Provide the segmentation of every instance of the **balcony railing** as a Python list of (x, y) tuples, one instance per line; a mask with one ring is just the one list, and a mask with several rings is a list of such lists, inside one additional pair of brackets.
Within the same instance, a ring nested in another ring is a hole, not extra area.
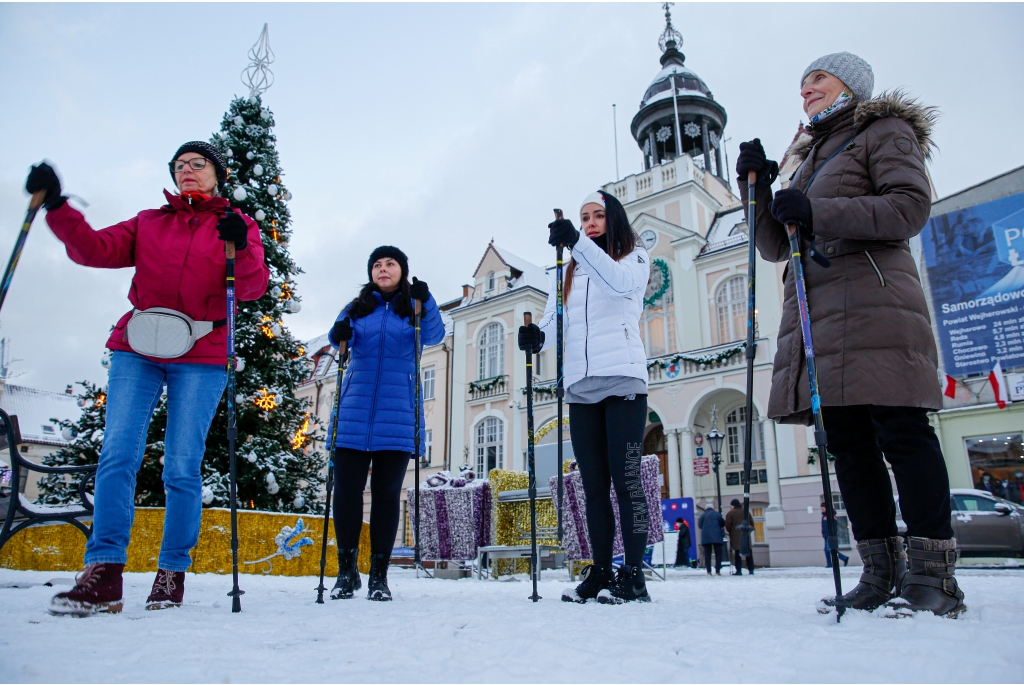
[(473, 381), (468, 384), (468, 394), (470, 400), (476, 400), (489, 398), (507, 394), (507, 375), (501, 375), (495, 377)]
[[(724, 368), (745, 365), (745, 340), (718, 346), (681, 353), (675, 353), (648, 359), (649, 383), (678, 380), (687, 377), (706, 373)], [(767, 344), (767, 340), (761, 339), (755, 342), (762, 348)], [(763, 358), (765, 353), (757, 355)]]
[[(547, 381), (535, 382), (533, 385), (533, 403), (539, 403), (553, 401), (557, 399), (555, 393), (557, 385), (556, 379)], [(526, 387), (520, 389), (522, 395), (526, 396)]]

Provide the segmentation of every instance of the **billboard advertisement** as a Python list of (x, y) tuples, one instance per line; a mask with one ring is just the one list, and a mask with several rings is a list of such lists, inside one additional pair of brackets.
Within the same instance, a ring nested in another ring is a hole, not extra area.
[(921, 234), (924, 259), (930, 286), (944, 372), (954, 376), (990, 371), (997, 360), (1004, 368), (1024, 365), (1024, 194), (1017, 194), (932, 217)]

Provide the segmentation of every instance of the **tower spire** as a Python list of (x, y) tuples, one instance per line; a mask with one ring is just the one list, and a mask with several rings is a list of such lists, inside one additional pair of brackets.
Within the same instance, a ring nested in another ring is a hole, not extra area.
[(269, 43), (268, 25), (265, 23), (257, 42), (253, 45), (249, 52), (250, 63), (241, 75), (242, 83), (249, 88), (250, 99), (260, 95), (272, 86), (275, 78), (268, 66), (274, 61), (275, 57)]
[(674, 27), (672, 23), (670, 8), (676, 3), (672, 2), (665, 2), (661, 5), (665, 12), (666, 27), (659, 38), (658, 44), (660, 49), (664, 53), (670, 50), (675, 50), (682, 46), (683, 41), (683, 37)]

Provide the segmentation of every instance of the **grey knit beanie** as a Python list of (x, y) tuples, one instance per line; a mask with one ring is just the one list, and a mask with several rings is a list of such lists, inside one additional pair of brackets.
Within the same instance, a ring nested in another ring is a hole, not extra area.
[(804, 79), (813, 71), (821, 70), (833, 75), (841, 80), (850, 90), (855, 99), (861, 101), (870, 99), (873, 93), (874, 77), (872, 68), (865, 60), (849, 52), (841, 52), (825, 55), (815, 60), (809, 65), (802, 75), (800, 85), (803, 86)]

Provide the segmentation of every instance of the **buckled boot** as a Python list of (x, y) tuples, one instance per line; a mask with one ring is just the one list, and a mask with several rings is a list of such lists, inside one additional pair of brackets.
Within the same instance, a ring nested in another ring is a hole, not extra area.
[(608, 589), (601, 590), (598, 596), (598, 602), (602, 604), (620, 604), (633, 601), (650, 602), (651, 600), (646, 588), (645, 578), (642, 568), (638, 566), (623, 565), (619, 567), (615, 580)]
[(75, 586), (69, 591), (59, 593), (52, 598), (49, 613), (56, 615), (71, 615), (83, 617), (98, 613), (120, 613), (123, 607), (123, 580), (122, 575), (125, 564), (101, 563), (88, 564), (77, 577)]
[(390, 561), (390, 554), (372, 554), (370, 558), (371, 564), (370, 573), (368, 583), (368, 592), (367, 599), (375, 601), (392, 601), (392, 595), (387, 583), (387, 573)]
[(955, 618), (967, 609), (963, 601), (964, 595), (955, 578), (955, 565), (960, 556), (955, 538), (949, 540), (910, 537), (907, 552), (909, 563), (909, 571), (904, 579), (898, 598), (885, 605), (894, 611), (897, 617), (910, 616), (915, 612), (930, 611), (940, 617)]
[(336, 582), (330, 594), (331, 599), (348, 599), (353, 597), (355, 591), (361, 588), (361, 579), (358, 569), (358, 549), (338, 549), (338, 574)]
[(147, 599), (146, 610), (158, 610), (171, 607), (180, 607), (183, 602), (185, 572), (175, 572), (158, 569), (150, 594)]
[(610, 568), (593, 564), (584, 568), (581, 573), (581, 582), (574, 588), (566, 588), (562, 594), (562, 601), (567, 602), (584, 603), (589, 600), (597, 598), (600, 591), (608, 588), (613, 580), (613, 574)]
[[(900, 582), (907, 572), (907, 558), (902, 537), (897, 537), (857, 541), (857, 549), (863, 561), (863, 570), (858, 583), (853, 589), (843, 595), (844, 604), (847, 608), (868, 611), (873, 611), (898, 595)], [(834, 597), (821, 599), (818, 609), (819, 613), (827, 614), (834, 610), (836, 602)]]

